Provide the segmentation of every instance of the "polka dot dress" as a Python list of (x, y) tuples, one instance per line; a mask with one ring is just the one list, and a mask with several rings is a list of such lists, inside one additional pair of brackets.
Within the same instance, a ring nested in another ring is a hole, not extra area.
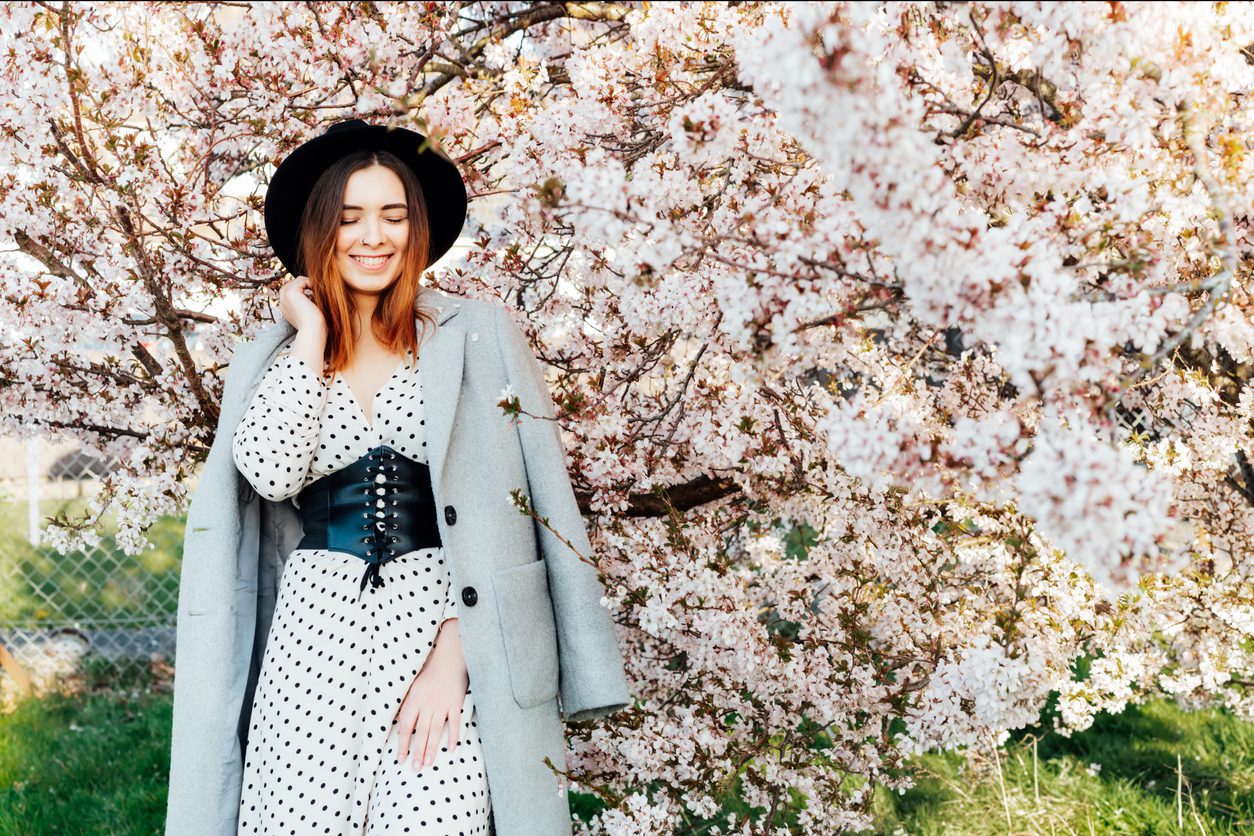
[[(455, 747), (450, 750), (446, 725), (433, 763), (419, 771), (410, 756), (399, 764), (396, 712), (434, 643), (440, 623), (457, 616), (444, 549), (433, 546), (404, 553), (382, 565), (383, 587), (369, 589), (357, 599), (364, 562), (356, 556), (324, 549), (294, 549), (285, 563), (253, 702), (239, 809), (238, 834), (416, 834), (420, 836), (487, 834), (490, 805), (472, 692), (467, 691)], [(293, 497), (308, 483), (352, 463), (381, 443), (418, 462), (428, 461), (420, 372), (409, 352), (373, 400), (373, 424), (340, 374), (327, 383), (302, 359), (283, 353), (267, 372), (232, 439), (236, 466), (260, 494), (274, 502)]]

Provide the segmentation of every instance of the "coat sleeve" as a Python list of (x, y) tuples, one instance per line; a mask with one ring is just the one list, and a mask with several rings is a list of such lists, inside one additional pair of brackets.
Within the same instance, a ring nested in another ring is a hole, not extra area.
[(536, 522), (540, 556), (545, 562), (558, 639), (561, 708), (565, 721), (581, 721), (608, 715), (630, 705), (623, 660), (610, 613), (601, 602), (604, 592), (597, 568), (584, 561), (549, 529), (549, 525), (591, 561), (594, 556), (568, 474), (554, 403), (546, 385), (542, 368), (505, 306), (496, 305), (497, 341), (510, 385), (524, 412), (517, 424), (524, 460), (531, 506), (537, 517), (548, 520), (548, 527)]
[(266, 372), (234, 433), (232, 449), (235, 465), (260, 495), (276, 503), (300, 493), (310, 469), (320, 433), (322, 414), (330, 388), (320, 374), (305, 361), (291, 354), (281, 354)]
[(442, 616), (441, 624), (446, 620), (458, 618), (455, 596), (455, 591), (450, 577), (449, 582), (446, 587), (446, 595), (444, 609)]

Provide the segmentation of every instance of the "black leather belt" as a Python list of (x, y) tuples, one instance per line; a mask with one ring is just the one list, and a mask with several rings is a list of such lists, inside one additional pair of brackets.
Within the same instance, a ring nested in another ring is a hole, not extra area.
[(296, 548), (338, 551), (358, 556), (368, 564), (360, 583), (358, 600), (368, 580), (372, 590), (385, 584), (379, 573), (381, 565), (409, 551), (441, 545), (429, 467), (424, 463), (416, 462), (386, 445), (379, 445), (350, 465), (318, 479), (304, 487), (297, 497), (304, 535)]

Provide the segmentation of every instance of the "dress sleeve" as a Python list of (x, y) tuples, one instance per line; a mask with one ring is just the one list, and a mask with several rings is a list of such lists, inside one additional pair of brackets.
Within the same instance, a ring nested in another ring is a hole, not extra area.
[(235, 465), (259, 494), (272, 501), (281, 501), (299, 493), (309, 472), (320, 434), (322, 414), (330, 388), (321, 375), (304, 360), (285, 352), (268, 369), (235, 431), (232, 448)]
[(444, 609), (441, 621), (441, 625), (446, 620), (458, 617), (454, 584), (450, 574), (448, 583), (446, 586), (446, 597)]

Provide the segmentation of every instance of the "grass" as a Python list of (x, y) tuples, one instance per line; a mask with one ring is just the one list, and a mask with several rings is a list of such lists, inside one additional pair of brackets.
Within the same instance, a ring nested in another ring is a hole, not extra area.
[[(1048, 734), (1036, 741), (1033, 759), (1033, 735), (1020, 734), (999, 751), (1000, 776), (990, 751), (968, 758), (953, 754), (923, 756), (915, 762), (923, 776), (915, 788), (900, 796), (880, 790), (875, 803), (878, 834), (1234, 834), (1254, 831), (1254, 727), (1218, 710), (1186, 712), (1162, 700), (1099, 719), (1093, 728), (1070, 739)], [(163, 830), (171, 707), (167, 678), (152, 689), (145, 684), (70, 697), (56, 695), (28, 701), (15, 713), (0, 717), (0, 836), (103, 834), (160, 834)]]
[(4, 836), (109, 836), (125, 834), (161, 834), (165, 813), (171, 698), (168, 693), (147, 693), (138, 689), (76, 696), (52, 695), (27, 701), (15, 712), (0, 718), (0, 833)]
[(958, 754), (926, 755), (916, 762), (924, 776), (913, 790), (900, 797), (884, 791), (877, 795), (876, 810), (881, 832), (903, 831), (912, 834), (1073, 834), (1232, 834), (1254, 832), (1254, 726), (1220, 710), (1186, 712), (1161, 699), (1116, 715), (1101, 715), (1091, 729), (1070, 739), (1055, 735), (1020, 734), (999, 751), (1000, 773), (989, 749), (971, 764)]

